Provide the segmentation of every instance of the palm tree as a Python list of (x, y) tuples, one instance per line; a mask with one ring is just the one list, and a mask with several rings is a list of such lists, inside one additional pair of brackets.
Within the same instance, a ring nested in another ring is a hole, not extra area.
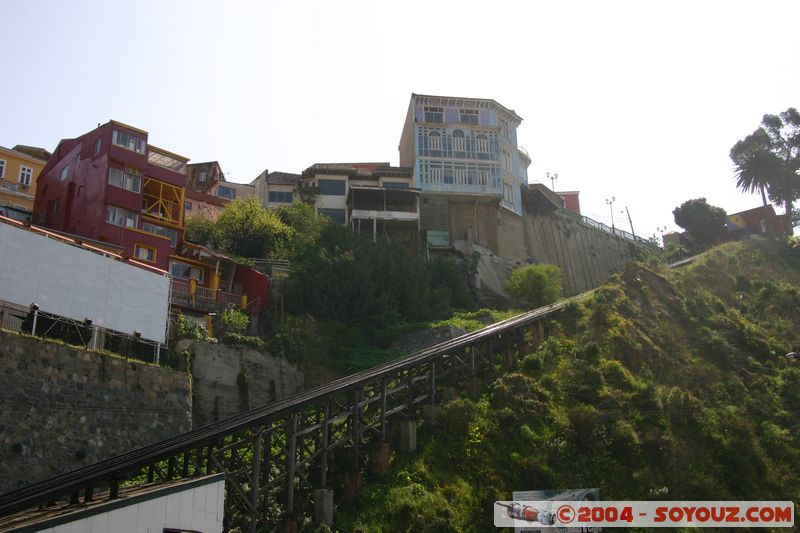
[(744, 192), (760, 192), (765, 206), (767, 204), (767, 194), (776, 203), (784, 205), (787, 214), (791, 213), (793, 201), (800, 196), (800, 176), (796, 173), (800, 167), (800, 113), (793, 107), (778, 115), (764, 115), (761, 125), (756, 131), (736, 143), (729, 153), (734, 165), (738, 188)]
[(763, 205), (767, 205), (766, 189), (772, 176), (779, 171), (780, 162), (770, 150), (770, 137), (762, 127), (744, 139), (737, 142), (731, 150), (730, 156), (734, 163), (737, 186), (742, 192), (753, 193), (757, 191), (761, 193)]

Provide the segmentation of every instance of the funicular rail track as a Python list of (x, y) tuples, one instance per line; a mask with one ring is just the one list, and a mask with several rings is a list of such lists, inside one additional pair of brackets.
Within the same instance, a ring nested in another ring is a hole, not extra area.
[[(120, 488), (147, 483), (188, 478), (220, 472), (226, 472), (225, 529), (231, 527), (231, 516), (245, 517), (250, 531), (256, 531), (294, 512), (298, 491), (331, 486), (329, 473), (342, 468), (359, 472), (366, 463), (365, 447), (371, 442), (386, 442), (390, 436), (389, 420), (415, 420), (423, 405), (436, 405), (445, 387), (475, 387), (479, 374), (492, 371), (522, 343), (544, 340), (543, 321), (561, 312), (574, 298), (531, 311), (491, 325), (479, 330), (384, 364), (158, 442), (0, 496), (0, 531), (9, 515), (63, 501), (74, 503), (117, 498)], [(338, 451), (335, 464), (332, 460), (334, 450)]]

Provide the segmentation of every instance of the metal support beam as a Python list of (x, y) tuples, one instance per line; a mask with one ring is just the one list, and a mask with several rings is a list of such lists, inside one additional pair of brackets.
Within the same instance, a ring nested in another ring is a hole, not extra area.
[(325, 408), (324, 419), (322, 429), (322, 447), (320, 479), (320, 488), (324, 489), (327, 488), (328, 460), (329, 453), (330, 435), (331, 402), (329, 399), (325, 404)]
[(351, 426), (352, 432), (351, 437), (353, 449), (353, 463), (352, 467), (354, 471), (360, 470), (360, 452), (361, 430), (361, 409), (360, 405), (362, 389), (358, 388), (352, 392), (352, 411)]
[(262, 442), (262, 433), (258, 432), (254, 437), (253, 458), (253, 467), (251, 475), (251, 506), (254, 511), (251, 513), (250, 528), (250, 533), (256, 533), (260, 516), (259, 503), (259, 494), (261, 475), (261, 458), (262, 452), (261, 448)]
[(432, 362), (430, 365), (430, 390), (429, 401), (430, 405), (436, 405), (436, 363)]
[(296, 412), (290, 415), (287, 431), (287, 446), (286, 469), (286, 512), (291, 515), (294, 511), (294, 492), (295, 486), (294, 482), (295, 474), (296, 450), (296, 436), (298, 417)]

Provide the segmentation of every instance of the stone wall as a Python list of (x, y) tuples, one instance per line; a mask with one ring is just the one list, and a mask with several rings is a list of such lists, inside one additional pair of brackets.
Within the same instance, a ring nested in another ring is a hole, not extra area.
[(191, 364), (194, 391), (193, 410), (195, 427), (201, 426), (238, 413), (244, 410), (260, 406), (301, 391), (304, 386), (304, 375), (301, 369), (283, 358), (274, 356), (250, 347), (213, 344), (196, 341), (185, 346), (192, 353)]
[(126, 451), (168, 438), (191, 429), (191, 383), (188, 375), (174, 370), (132, 361), (0, 331), (0, 462), (3, 474), (0, 478), (0, 493), (65, 473)]
[(622, 270), (632, 258), (632, 243), (603, 231), (582, 224), (570, 216), (560, 212), (542, 213), (534, 213), (526, 212), (524, 219), (524, 233), (526, 248), (532, 263), (545, 263), (557, 265), (562, 269), (564, 296), (571, 296), (599, 286), (611, 275)]

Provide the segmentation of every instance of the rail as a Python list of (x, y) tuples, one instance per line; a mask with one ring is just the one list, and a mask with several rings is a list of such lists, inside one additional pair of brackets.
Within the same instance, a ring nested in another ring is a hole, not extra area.
[(387, 420), (398, 415), (412, 418), (423, 403), (434, 405), (444, 384), (455, 385), (469, 378), (476, 378), (485, 369), (495, 369), (498, 354), (509, 353), (507, 348), (519, 345), (532, 325), (536, 325), (539, 342), (544, 338), (543, 320), (558, 314), (578, 296), (505, 320), (432, 347), (269, 404), (97, 463), (11, 492), (0, 496), (0, 518), (62, 499), (78, 504), (82, 490), (86, 501), (91, 501), (97, 489), (107, 490), (110, 500), (117, 497), (120, 484), (191, 477), (218, 471), (228, 471), (226, 517), (234, 511), (250, 519), (250, 531), (278, 519), (269, 515), (267, 499), (275, 497), (277, 488), (283, 496), (279, 509), (290, 516), (294, 509), (294, 494), (297, 487), (311, 485), (309, 471), (312, 466), (321, 473), (321, 485), (325, 488), (330, 454), (337, 447), (350, 446), (353, 469), (363, 466), (361, 449), (368, 434), (385, 441), (388, 435)]

